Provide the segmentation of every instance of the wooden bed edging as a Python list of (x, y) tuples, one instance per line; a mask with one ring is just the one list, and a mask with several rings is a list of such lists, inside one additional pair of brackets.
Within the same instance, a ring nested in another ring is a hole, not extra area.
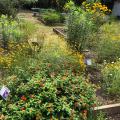
[(103, 106), (95, 107), (94, 110), (95, 114), (101, 111), (106, 113), (107, 115), (111, 115), (120, 114), (120, 103), (116, 104), (104, 105)]
[(37, 16), (39, 21), (40, 21), (44, 24), (48, 26), (63, 26), (64, 24), (63, 23), (59, 23), (47, 24), (48, 23), (39, 16)]
[(57, 29), (58, 28), (53, 28), (53, 31), (57, 34), (65, 38), (67, 38), (67, 35), (66, 35), (62, 32)]

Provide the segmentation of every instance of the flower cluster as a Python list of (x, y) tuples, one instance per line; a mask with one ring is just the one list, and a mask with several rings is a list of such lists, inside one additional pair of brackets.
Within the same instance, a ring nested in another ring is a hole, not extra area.
[[(9, 53), (5, 55), (4, 54), (3, 52), (0, 52), (1, 53), (0, 56), (0, 64), (1, 68), (9, 68), (11, 65), (13, 61), (13, 56)], [(3, 51), (4, 51), (4, 50), (3, 49)]]
[(98, 2), (90, 4), (91, 3), (83, 2), (82, 5), (84, 9), (88, 12), (94, 13), (98, 12), (103, 14), (110, 13), (112, 11), (109, 9), (108, 8), (106, 5), (102, 5), (102, 4)]

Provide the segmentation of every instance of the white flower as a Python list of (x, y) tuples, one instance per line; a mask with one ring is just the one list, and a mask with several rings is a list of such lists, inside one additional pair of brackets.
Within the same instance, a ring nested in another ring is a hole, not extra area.
[(110, 74), (108, 75), (112, 76), (112, 74)]

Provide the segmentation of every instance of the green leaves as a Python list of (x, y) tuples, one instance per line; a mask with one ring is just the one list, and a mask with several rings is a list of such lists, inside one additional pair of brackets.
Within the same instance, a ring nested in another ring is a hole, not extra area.
[(8, 42), (12, 41), (17, 42), (18, 42), (23, 38), (23, 34), (21, 30), (20, 31), (20, 27), (17, 21), (13, 20), (14, 19), (7, 17), (9, 16), (2, 15), (0, 18), (0, 25), (1, 31), (0, 31), (2, 35), (2, 40), (4, 49), (7, 48), (8, 48)]
[[(95, 102), (94, 95), (94, 86), (93, 86), (89, 83), (87, 83), (85, 79), (81, 76), (77, 77), (79, 76), (72, 75), (70, 69), (69, 73), (71, 74), (66, 75), (66, 78), (63, 79), (63, 75), (61, 74), (57, 75), (54, 79), (48, 78), (45, 81), (39, 74), (39, 77), (34, 75), (33, 78), (26, 83), (19, 83), (21, 81), (15, 81), (19, 84), (13, 84), (14, 92), (14, 96), (17, 96), (15, 97), (11, 96), (10, 99), (9, 109), (8, 111), (8, 107), (5, 107), (6, 103), (1, 105), (1, 107), (5, 109), (0, 112), (3, 113), (4, 113), (9, 115), (9, 118), (11, 116), (15, 117), (15, 114), (19, 113), (18, 116), (22, 119), (27, 120), (28, 118), (27, 116), (29, 115), (29, 120), (36, 116), (37, 112), (41, 113), (41, 116), (44, 118), (49, 119), (51, 115), (55, 118), (57, 119), (58, 118), (58, 114), (63, 118), (69, 119), (71, 115), (71, 111), (73, 110), (75, 111), (74, 115), (79, 117), (78, 114), (78, 113), (83, 111), (84, 110), (88, 110), (89, 112), (90, 107), (92, 107)], [(25, 99), (26, 97), (25, 101), (21, 100), (21, 96), (23, 96), (24, 94)], [(8, 87), (12, 85), (8, 83)]]

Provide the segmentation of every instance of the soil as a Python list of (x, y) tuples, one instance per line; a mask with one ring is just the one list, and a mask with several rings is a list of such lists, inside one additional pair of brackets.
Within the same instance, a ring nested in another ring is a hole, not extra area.
[(87, 71), (87, 75), (89, 75), (91, 82), (96, 85), (99, 86), (99, 89), (97, 89), (96, 94), (98, 100), (98, 104), (103, 105), (113, 104), (118, 103), (120, 102), (120, 99), (119, 98), (114, 96), (108, 95), (107, 94), (103, 88), (101, 87), (102, 81), (102, 79), (101, 70), (97, 68), (88, 68)]
[(116, 115), (110, 116), (107, 118), (105, 119), (108, 120), (120, 120), (120, 114), (118, 114)]

